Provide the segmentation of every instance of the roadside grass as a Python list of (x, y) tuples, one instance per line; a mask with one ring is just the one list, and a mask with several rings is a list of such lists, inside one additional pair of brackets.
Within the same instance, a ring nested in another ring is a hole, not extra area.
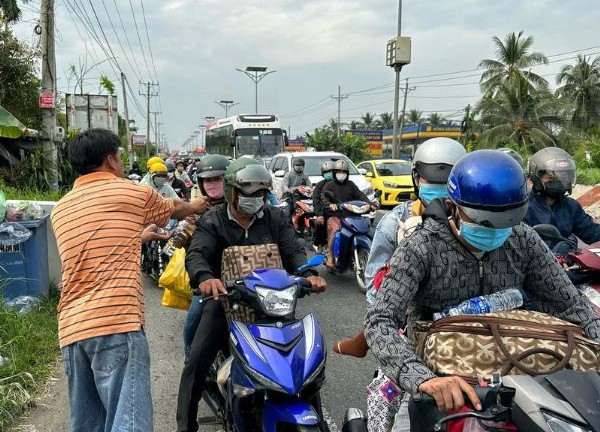
[(64, 191), (42, 192), (32, 187), (28, 188), (16, 187), (0, 183), (0, 189), (4, 192), (6, 199), (33, 201), (57, 201), (65, 195)]
[(59, 294), (55, 287), (50, 286), (49, 298), (29, 312), (20, 314), (14, 310), (6, 308), (0, 300), (0, 355), (3, 359), (0, 363), (0, 431), (7, 430), (24, 410), (33, 405), (36, 397), (43, 392), (49, 379), (55, 371), (60, 352), (58, 344), (57, 327), (57, 306)]

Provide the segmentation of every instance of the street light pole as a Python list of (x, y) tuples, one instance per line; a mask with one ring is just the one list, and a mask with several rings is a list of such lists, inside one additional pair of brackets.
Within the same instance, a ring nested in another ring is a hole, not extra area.
[(257, 66), (247, 66), (245, 70), (242, 70), (236, 67), (236, 70), (245, 74), (255, 83), (255, 113), (258, 114), (258, 109), (257, 94), (258, 84), (263, 78), (269, 74), (276, 72), (276, 71), (267, 71), (267, 67)]
[(218, 102), (215, 101), (215, 103), (219, 105), (223, 108), (225, 109), (225, 116), (227, 119), (228, 115), (228, 110), (229, 108), (239, 104), (240, 103), (234, 103), (233, 101), (227, 100), (222, 100)]

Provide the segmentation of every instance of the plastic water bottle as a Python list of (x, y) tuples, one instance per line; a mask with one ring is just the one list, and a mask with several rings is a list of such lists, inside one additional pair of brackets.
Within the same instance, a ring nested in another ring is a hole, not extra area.
[(484, 296), (480, 296), (469, 299), (455, 306), (446, 308), (440, 312), (433, 314), (433, 319), (436, 320), (448, 316), (475, 314), (479, 314), (502, 311), (517, 308), (523, 305), (523, 297), (521, 291), (514, 288), (512, 288)]
[(180, 247), (183, 246), (189, 236), (186, 230), (188, 226), (187, 220), (181, 220), (174, 229), (173, 235), (171, 237), (167, 242), (163, 249), (163, 253), (170, 257), (174, 254), (175, 250)]

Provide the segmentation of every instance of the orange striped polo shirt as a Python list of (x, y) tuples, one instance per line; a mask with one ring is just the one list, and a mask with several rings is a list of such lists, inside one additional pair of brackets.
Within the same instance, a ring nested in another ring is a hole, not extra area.
[(144, 303), (140, 269), (141, 255), (141, 232), (145, 226), (154, 223), (161, 227), (166, 225), (174, 208), (173, 200), (163, 198), (152, 188), (136, 184), (107, 172), (94, 172), (80, 177), (75, 181), (73, 189), (58, 202), (52, 212), (51, 218), (62, 266), (62, 291), (58, 307), (59, 343), (63, 347), (80, 340), (99, 336), (140, 330), (144, 323)]

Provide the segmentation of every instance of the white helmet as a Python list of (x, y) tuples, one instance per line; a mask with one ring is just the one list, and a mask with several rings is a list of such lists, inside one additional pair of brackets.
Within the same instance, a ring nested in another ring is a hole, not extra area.
[(453, 139), (445, 137), (437, 137), (426, 140), (418, 146), (413, 158), (413, 171), (431, 183), (444, 184), (446, 183), (451, 170), (458, 160), (467, 154), (465, 148), (457, 141)]

